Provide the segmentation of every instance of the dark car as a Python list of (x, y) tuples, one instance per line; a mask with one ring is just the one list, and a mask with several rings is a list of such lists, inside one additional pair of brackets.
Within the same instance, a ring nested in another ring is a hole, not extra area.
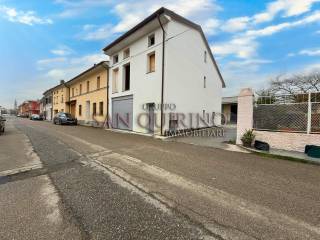
[(57, 113), (53, 119), (53, 124), (58, 124), (60, 125), (64, 124), (77, 125), (77, 119), (73, 117), (70, 113), (60, 112), (61, 113)]
[(2, 134), (5, 130), (5, 123), (6, 119), (4, 117), (0, 116), (0, 134)]

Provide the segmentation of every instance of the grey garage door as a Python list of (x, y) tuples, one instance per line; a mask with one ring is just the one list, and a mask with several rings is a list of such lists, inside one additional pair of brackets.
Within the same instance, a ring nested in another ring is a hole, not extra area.
[(122, 97), (112, 98), (112, 124), (113, 128), (128, 130), (132, 130), (133, 122), (133, 97), (131, 94), (130, 96), (126, 96)]

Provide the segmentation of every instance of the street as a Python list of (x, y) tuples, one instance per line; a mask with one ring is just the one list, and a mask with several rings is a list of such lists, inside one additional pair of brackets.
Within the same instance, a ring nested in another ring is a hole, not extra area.
[(204, 147), (132, 134), (114, 132), (92, 127), (55, 125), (49, 122), (17, 118), (8, 118), (6, 132), (0, 138), (0, 239), (320, 239), (320, 166), (263, 157), (252, 154), (234, 152), (208, 147)]

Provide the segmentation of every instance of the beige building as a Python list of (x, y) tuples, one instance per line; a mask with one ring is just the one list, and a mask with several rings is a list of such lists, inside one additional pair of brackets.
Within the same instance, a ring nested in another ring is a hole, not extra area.
[(52, 91), (52, 95), (53, 115), (57, 114), (59, 112), (69, 112), (69, 88), (66, 83), (62, 80), (61, 80), (60, 84), (53, 88)]
[(79, 124), (82, 124), (96, 126), (102, 126), (106, 120), (108, 113), (108, 97), (107, 93), (108, 81), (108, 67), (107, 62), (103, 61), (95, 65), (89, 69), (83, 72), (66, 83), (68, 85), (69, 89), (70, 96), (69, 105), (70, 106), (69, 111), (73, 116), (77, 118)]

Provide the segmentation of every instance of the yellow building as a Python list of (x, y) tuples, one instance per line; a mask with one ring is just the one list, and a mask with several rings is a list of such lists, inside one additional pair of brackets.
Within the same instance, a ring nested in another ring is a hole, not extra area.
[(61, 80), (60, 84), (55, 87), (52, 89), (53, 93), (52, 101), (53, 103), (53, 113), (54, 115), (58, 113), (59, 112), (69, 112), (69, 89), (66, 83), (62, 80)]
[(107, 62), (103, 61), (95, 65), (72, 79), (66, 83), (69, 88), (70, 98), (69, 102), (70, 106), (70, 110), (69, 111), (73, 116), (77, 118), (79, 124), (83, 124), (97, 126), (102, 126), (106, 120), (106, 116), (108, 115), (108, 97), (107, 93), (108, 79), (108, 67)]

